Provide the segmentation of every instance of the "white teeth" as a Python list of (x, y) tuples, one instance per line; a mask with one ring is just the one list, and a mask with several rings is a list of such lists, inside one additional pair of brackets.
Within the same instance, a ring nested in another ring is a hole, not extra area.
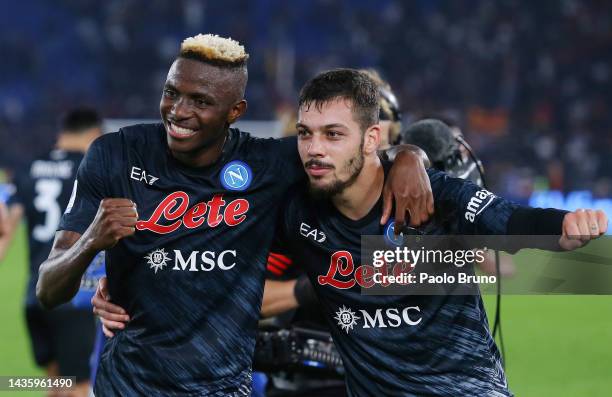
[(170, 125), (173, 132), (178, 135), (187, 136), (194, 134), (197, 131), (185, 128), (180, 127), (175, 125), (171, 123)]

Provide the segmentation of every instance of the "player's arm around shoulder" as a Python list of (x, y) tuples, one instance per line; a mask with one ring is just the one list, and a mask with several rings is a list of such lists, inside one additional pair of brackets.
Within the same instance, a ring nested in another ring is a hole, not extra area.
[(431, 184), (426, 169), (430, 164), (425, 152), (416, 146), (407, 144), (401, 144), (393, 147), (384, 152), (383, 156), (393, 160), (393, 164), (385, 181), (383, 192), (384, 205), (381, 224), (385, 224), (391, 216), (393, 204), (395, 202), (395, 214), (396, 233), (403, 229), (407, 212), (410, 226), (416, 227), (427, 222), (434, 212), (434, 201)]
[(82, 235), (74, 231), (61, 230), (57, 232), (53, 246), (48, 259), (41, 264), (36, 290), (37, 297), (44, 307), (51, 308), (68, 301), (75, 295), (79, 288), (81, 278), (90, 263), (98, 252), (112, 248), (119, 240), (135, 233), (135, 226), (138, 216), (135, 205), (131, 200), (122, 198), (109, 198), (101, 201), (97, 212), (93, 221)]

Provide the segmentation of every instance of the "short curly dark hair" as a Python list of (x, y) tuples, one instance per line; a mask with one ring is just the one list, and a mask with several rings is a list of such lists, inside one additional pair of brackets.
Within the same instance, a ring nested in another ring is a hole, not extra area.
[(58, 122), (58, 126), (61, 131), (65, 133), (80, 133), (92, 128), (98, 128), (102, 126), (103, 121), (100, 115), (95, 109), (87, 107), (78, 107), (70, 110), (60, 116)]
[(345, 68), (341, 68), (323, 72), (319, 74), (305, 84), (300, 91), (299, 100), (299, 107), (309, 107), (314, 104), (319, 111), (322, 105), (333, 100), (340, 99), (347, 99), (351, 101), (353, 115), (355, 120), (364, 131), (369, 127), (379, 122), (379, 94), (378, 87), (375, 81), (365, 73), (355, 69)]

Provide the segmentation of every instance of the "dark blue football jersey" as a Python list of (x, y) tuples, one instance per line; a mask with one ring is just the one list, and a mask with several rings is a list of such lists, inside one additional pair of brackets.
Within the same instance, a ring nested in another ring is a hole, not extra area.
[(304, 178), (295, 139), (257, 139), (236, 129), (231, 129), (219, 160), (210, 166), (198, 168), (185, 167), (171, 156), (166, 141), (166, 133), (162, 124), (132, 126), (102, 137), (93, 143), (78, 172), (76, 194), (59, 228), (83, 233), (92, 221), (102, 198), (128, 198), (136, 203), (139, 218), (134, 235), (123, 239), (105, 254), (111, 300), (126, 309), (132, 318), (127, 327), (108, 342), (103, 353), (96, 380), (95, 393), (101, 396), (219, 396), (250, 395), (251, 365), (264, 281), (266, 260), (282, 198), (291, 185)]
[(17, 171), (13, 179), (15, 191), (8, 201), (8, 205), (19, 204), (23, 206), (28, 232), (30, 273), (26, 297), (26, 305), (31, 306), (38, 304), (35, 291), (38, 278), (38, 269), (41, 263), (47, 259), (52, 247), (55, 233), (72, 192), (76, 173), (83, 156), (81, 152), (70, 152), (59, 150), (54, 150), (49, 153), (34, 160), (25, 167)]
[[(306, 270), (317, 292), (322, 309), (345, 366), (348, 394), (354, 396), (510, 396), (499, 352), (490, 333), (484, 306), (480, 295), (450, 295), (438, 296), (398, 295), (394, 296), (362, 295), (361, 288), (368, 288), (356, 270), (361, 265), (361, 235), (382, 235), (385, 228), (379, 224), (382, 211), (381, 201), (361, 220), (352, 220), (344, 216), (328, 201), (312, 201), (304, 190), (289, 197), (278, 232), (280, 244), (285, 248), (281, 251)], [(425, 234), (506, 234), (509, 219), (517, 205), (496, 196), (468, 181), (452, 178), (440, 171), (428, 170), (436, 209), (436, 220), (419, 229)]]

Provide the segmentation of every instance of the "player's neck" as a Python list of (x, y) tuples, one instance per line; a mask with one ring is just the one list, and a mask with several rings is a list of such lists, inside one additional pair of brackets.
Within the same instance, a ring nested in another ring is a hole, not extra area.
[(346, 217), (353, 220), (357, 220), (362, 218), (367, 215), (376, 204), (381, 196), (384, 183), (384, 170), (379, 158), (375, 155), (364, 158), (365, 163), (359, 175), (353, 184), (347, 188), (340, 194), (333, 197), (332, 201), (335, 207)]
[(219, 139), (207, 146), (191, 152), (179, 152), (171, 151), (173, 157), (182, 164), (188, 167), (196, 168), (209, 166), (214, 163), (220, 158), (228, 135), (225, 134)]

